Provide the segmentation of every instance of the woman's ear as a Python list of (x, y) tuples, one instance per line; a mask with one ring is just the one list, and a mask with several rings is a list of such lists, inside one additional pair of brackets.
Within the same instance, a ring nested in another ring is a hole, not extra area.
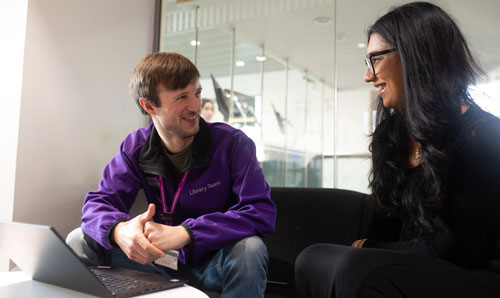
[(144, 98), (140, 98), (139, 101), (139, 103), (144, 110), (149, 114), (152, 116), (153, 115), (157, 112), (156, 111), (153, 104), (148, 99)]

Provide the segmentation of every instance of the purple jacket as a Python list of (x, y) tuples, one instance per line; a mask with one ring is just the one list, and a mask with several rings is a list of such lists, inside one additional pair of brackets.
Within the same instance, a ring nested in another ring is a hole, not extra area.
[(146, 128), (139, 129), (127, 136), (120, 146), (120, 152), (106, 165), (98, 190), (89, 192), (86, 197), (83, 205), (82, 230), (107, 249), (117, 246), (110, 242), (110, 231), (118, 222), (130, 219), (128, 212), (135, 200), (139, 190), (143, 189), (148, 202), (156, 204), (157, 213), (153, 219), (160, 223), (159, 212), (162, 208), (158, 180), (159, 175), (164, 176), (167, 206), (170, 207), (182, 173), (189, 169), (189, 175), (180, 196), (173, 218), (173, 224), (186, 226), (191, 238), (191, 244), (180, 250), (179, 260), (184, 263), (195, 263), (206, 254), (215, 252), (242, 238), (255, 235), (266, 236), (274, 232), (276, 213), (276, 207), (270, 198), (270, 188), (266, 181), (256, 158), (255, 145), (244, 133), (223, 123), (207, 123), (200, 118), (200, 129), (193, 142), (192, 155), (185, 169), (179, 174), (174, 171), (163, 149), (160, 137), (152, 123)]

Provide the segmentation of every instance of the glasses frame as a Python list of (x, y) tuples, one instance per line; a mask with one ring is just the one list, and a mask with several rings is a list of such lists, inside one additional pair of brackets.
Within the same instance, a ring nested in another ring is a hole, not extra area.
[(380, 51), (376, 51), (372, 52), (367, 55), (366, 56), (364, 60), (366, 65), (369, 69), (372, 75), (375, 75), (375, 71), (372, 60), (373, 57), (384, 55), (395, 51), (398, 50), (395, 48), (391, 48), (391, 49)]

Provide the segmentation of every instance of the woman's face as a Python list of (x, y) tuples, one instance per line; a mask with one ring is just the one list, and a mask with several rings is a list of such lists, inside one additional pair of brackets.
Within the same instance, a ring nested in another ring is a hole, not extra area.
[(367, 47), (367, 57), (369, 57), (372, 53), (371, 62), (373, 66), (374, 74), (367, 66), (364, 77), (365, 82), (372, 82), (374, 86), (378, 91), (378, 95), (383, 98), (383, 105), (388, 108), (400, 108), (403, 106), (404, 92), (404, 87), (402, 73), (402, 65), (397, 50), (387, 53), (379, 55), (375, 53), (392, 49), (394, 48), (391, 44), (387, 43), (384, 38), (377, 33), (373, 33), (370, 37), (368, 46)]
[(212, 103), (210, 102), (206, 102), (201, 109), (201, 111), (200, 113), (203, 118), (206, 122), (210, 122), (213, 116), (214, 112), (214, 107)]

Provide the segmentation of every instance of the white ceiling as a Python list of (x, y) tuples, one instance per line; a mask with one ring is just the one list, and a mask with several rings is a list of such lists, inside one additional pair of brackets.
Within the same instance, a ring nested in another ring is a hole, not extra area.
[[(337, 88), (342, 89), (356, 88), (364, 85), (362, 78), (365, 70), (363, 60), (365, 48), (357, 48), (357, 44), (366, 41), (366, 28), (387, 11), (391, 6), (403, 4), (409, 1), (381, 0), (376, 1), (356, 0), (195, 0), (177, 4), (175, 0), (166, 0), (164, 7), (164, 17), (163, 32), (171, 32), (161, 37), (165, 45), (164, 49), (188, 53), (194, 52), (191, 46), (184, 41), (193, 34), (186, 14), (183, 19), (187, 25), (180, 29), (167, 28), (167, 23), (180, 20), (170, 18), (174, 14), (178, 17), (180, 11), (194, 12), (194, 7), (199, 5), (200, 42), (198, 64), (201, 70), (205, 67), (213, 69), (219, 68), (221, 72), (228, 73), (231, 41), (230, 28), (235, 27), (237, 39), (237, 58), (247, 59), (246, 72), (259, 72), (259, 66), (252, 57), (261, 52), (260, 46), (264, 45), (266, 52), (281, 61), (288, 59), (292, 67), (308, 71), (315, 79), (323, 79), (329, 86), (334, 86), (335, 78), (334, 56), (335, 42), (337, 50)], [(462, 30), (472, 49), (477, 55), (486, 71), (491, 72), (497, 68), (496, 74), (500, 79), (500, 35), (498, 31), (500, 27), (500, 0), (443, 0), (434, 2), (451, 14)], [(337, 8), (337, 21), (327, 25), (318, 25), (313, 22), (314, 18), (327, 16), (335, 20), (335, 4)], [(283, 68), (282, 64), (267, 60), (266, 70)], [(169, 20), (165, 15), (171, 15)]]

